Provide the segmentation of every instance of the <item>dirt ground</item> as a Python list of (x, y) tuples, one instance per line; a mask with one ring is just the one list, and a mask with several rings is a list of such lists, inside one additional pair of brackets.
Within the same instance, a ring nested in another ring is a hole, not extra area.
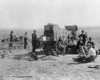
[[(80, 63), (73, 61), (72, 57), (73, 58), (77, 57), (77, 55), (70, 54), (66, 55), (62, 56), (64, 55), (56, 56), (49, 56), (45, 57), (47, 56), (40, 54), (38, 56), (39, 60), (35, 61), (34, 60), (30, 60), (28, 54), (27, 56), (27, 51), (23, 50), (18, 50), (20, 51), (13, 51), (12, 53), (8, 53), (4, 56), (6, 57), (2, 59), (0, 59), (0, 80), (100, 80), (100, 66), (99, 68), (100, 62), (100, 58), (99, 54), (97, 58), (94, 62), (88, 63)], [(91, 67), (90, 69), (90, 66), (97, 66), (98, 64), (98, 67)]]

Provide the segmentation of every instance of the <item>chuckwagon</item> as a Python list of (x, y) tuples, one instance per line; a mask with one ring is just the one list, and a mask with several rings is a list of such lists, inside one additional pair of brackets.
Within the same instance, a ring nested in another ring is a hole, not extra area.
[(43, 49), (47, 56), (48, 55), (52, 52), (52, 51), (54, 48), (58, 39), (61, 34), (61, 30), (60, 27), (56, 24), (49, 23), (46, 25), (44, 25), (44, 29), (43, 42)]

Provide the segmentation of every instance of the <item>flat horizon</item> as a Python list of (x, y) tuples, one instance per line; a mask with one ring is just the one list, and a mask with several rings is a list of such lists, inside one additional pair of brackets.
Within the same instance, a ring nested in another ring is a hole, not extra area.
[[(6, 28), (0, 27), (1, 30), (7, 29), (8, 30), (18, 30), (16, 29), (20, 30), (18, 29), (23, 30), (23, 29), (26, 30), (32, 30), (33, 29), (34, 31), (34, 26), (33, 28), (22, 28), (24, 27), (16, 28), (18, 27), (10, 28)], [(100, 26), (78, 26), (78, 28), (100, 28)], [(40, 30), (38, 29), (44, 29), (44, 25), (43, 27), (35, 28), (36, 29)], [(64, 29), (64, 27), (59, 27), (62, 29)]]

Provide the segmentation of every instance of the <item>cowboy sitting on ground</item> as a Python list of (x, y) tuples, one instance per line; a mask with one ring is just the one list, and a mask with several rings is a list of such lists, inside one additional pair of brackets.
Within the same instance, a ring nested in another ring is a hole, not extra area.
[(69, 42), (66, 48), (66, 53), (68, 53), (70, 47), (71, 50), (71, 53), (75, 53), (77, 46), (77, 41), (72, 37), (73, 38), (69, 39)]
[(96, 53), (95, 49), (93, 49), (91, 44), (89, 43), (88, 42), (87, 47), (88, 52), (84, 55), (80, 57), (77, 58), (76, 61), (83, 61), (90, 62), (95, 60), (96, 58)]
[(96, 54), (98, 54), (98, 49), (94, 42), (93, 41), (91, 37), (89, 37), (89, 41), (86, 42), (89, 43), (93, 46), (91, 47), (96, 50)]
[(85, 47), (86, 46), (79, 45), (79, 49), (76, 51), (79, 53), (79, 57), (81, 57), (85, 55), (87, 51)]
[(64, 45), (62, 41), (58, 43), (57, 44), (57, 52), (58, 50), (60, 54), (63, 54), (64, 50)]

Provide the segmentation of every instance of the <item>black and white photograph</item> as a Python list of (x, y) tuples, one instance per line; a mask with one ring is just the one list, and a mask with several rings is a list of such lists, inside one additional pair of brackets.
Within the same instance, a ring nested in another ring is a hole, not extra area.
[(0, 0), (0, 80), (100, 80), (100, 0)]

